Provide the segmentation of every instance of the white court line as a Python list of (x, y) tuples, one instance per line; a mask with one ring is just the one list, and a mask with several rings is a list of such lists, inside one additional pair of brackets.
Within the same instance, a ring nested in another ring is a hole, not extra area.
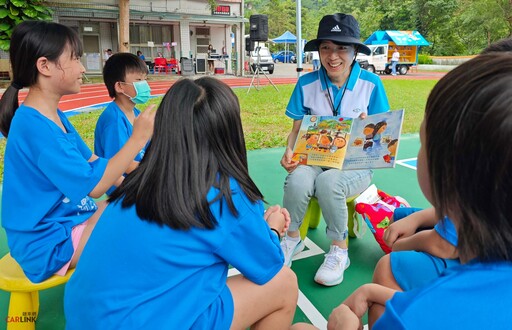
[(316, 327), (321, 330), (327, 329), (327, 320), (323, 316), (299, 289), (298, 306), (304, 313), (310, 322)]
[(305, 245), (308, 249), (309, 250), (304, 250), (293, 257), (292, 261), (298, 260), (310, 257), (317, 255), (327, 253), (323, 250), (317, 245), (307, 237), (306, 237), (304, 241)]
[(416, 166), (411, 165), (406, 163), (406, 162), (414, 160), (417, 160), (416, 156), (415, 158), (411, 158), (399, 160), (396, 163), (402, 166), (415, 170), (417, 169)]
[[(303, 312), (310, 322), (315, 326), (321, 330), (327, 329), (327, 320), (323, 316), (309, 300), (299, 289), (299, 296), (297, 305)], [(297, 254), (292, 260), (297, 260), (306, 258), (325, 253), (321, 248), (308, 238), (306, 237), (304, 241), (305, 245), (308, 249)], [(228, 269), (228, 277), (240, 274), (238, 270), (234, 268)]]

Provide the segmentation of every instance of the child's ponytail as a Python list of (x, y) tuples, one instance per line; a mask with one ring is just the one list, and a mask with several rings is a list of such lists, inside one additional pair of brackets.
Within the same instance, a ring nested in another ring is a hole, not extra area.
[(3, 95), (0, 101), (0, 132), (7, 138), (12, 120), (15, 112), (19, 106), (18, 98), (18, 94), (19, 90), (23, 87), (20, 83), (12, 82), (10, 86), (6, 90)]

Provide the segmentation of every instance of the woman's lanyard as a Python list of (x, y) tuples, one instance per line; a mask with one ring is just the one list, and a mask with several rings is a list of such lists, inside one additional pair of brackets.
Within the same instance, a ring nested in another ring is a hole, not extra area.
[(323, 76), (327, 91), (327, 95), (329, 100), (329, 105), (330, 103), (333, 112), (333, 116), (338, 116), (342, 101), (348, 85), (352, 71), (352, 66), (350, 69), (349, 77), (348, 75), (341, 97), (341, 98), (336, 108), (333, 99), (333, 97), (331, 96), (329, 84), (328, 84), (326, 76), (326, 71), (324, 76)]

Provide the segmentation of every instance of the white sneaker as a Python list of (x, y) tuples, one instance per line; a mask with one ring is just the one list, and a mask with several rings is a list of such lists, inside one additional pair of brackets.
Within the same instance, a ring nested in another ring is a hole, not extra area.
[(332, 286), (340, 284), (343, 280), (344, 270), (348, 268), (350, 264), (350, 261), (348, 257), (348, 250), (339, 248), (339, 247), (331, 244), (330, 250), (325, 256), (325, 260), (319, 268), (314, 278), (315, 282), (325, 286)]
[(284, 265), (290, 267), (291, 267), (292, 263), (292, 258), (303, 250), (305, 246), (303, 241), (299, 238), (299, 240), (297, 241), (291, 241), (287, 235), (285, 235), (280, 244), (284, 255)]

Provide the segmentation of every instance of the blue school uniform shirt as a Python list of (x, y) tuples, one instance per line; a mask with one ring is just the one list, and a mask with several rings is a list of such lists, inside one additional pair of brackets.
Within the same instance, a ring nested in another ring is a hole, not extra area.
[[(100, 116), (97, 122), (95, 130), (94, 149), (95, 154), (100, 157), (110, 159), (122, 148), (131, 136), (133, 131), (133, 126), (123, 112), (115, 102), (111, 102)], [(145, 146), (137, 155), (134, 159), (135, 161), (140, 162), (144, 155), (146, 148)], [(117, 188), (113, 186), (107, 191), (108, 196)], [(141, 112), (135, 108), (134, 107), (133, 111), (136, 118)]]
[[(338, 115), (349, 118), (357, 118), (362, 112), (370, 115), (388, 111), (390, 107), (388, 101), (382, 82), (378, 76), (365, 70), (362, 70), (357, 61), (353, 66), (350, 76), (347, 82), (340, 88), (333, 84), (328, 77), (324, 67), (300, 77), (297, 83), (287, 106), (286, 115), (295, 120), (301, 120), (305, 114), (328, 116), (333, 116), (333, 105), (330, 100), (328, 94), (328, 87), (335, 108), (341, 103)], [(346, 90), (343, 94), (343, 92), (346, 86)]]
[(441, 277), (425, 287), (405, 292), (397, 292), (386, 304), (385, 312), (374, 325), (374, 329), (392, 329), (396, 330), (407, 329), (424, 330), (439, 329), (504, 329), (510, 327), (510, 307), (506, 299), (512, 296), (512, 262), (485, 263), (473, 262), (467, 264), (454, 267), (447, 270)]
[(434, 229), (441, 237), (447, 241), (452, 245), (456, 247), (458, 244), (458, 237), (456, 229), (452, 221), (447, 217), (445, 217), (442, 221), (438, 222), (434, 227)]
[[(272, 279), (283, 267), (284, 258), (277, 238), (263, 218), (264, 209), (261, 202), (251, 203), (236, 181), (230, 180), (234, 204), (240, 216), (236, 217), (229, 211), (225, 200), (216, 201), (209, 207), (218, 224), (213, 230), (193, 228), (189, 230), (177, 230), (139, 219), (134, 206), (122, 209), (120, 200), (110, 204), (102, 214), (83, 252), (74, 274), (66, 286), (64, 302), (67, 329), (229, 329), (233, 316), (233, 302), (231, 294), (226, 284), (228, 265), (235, 267), (249, 280), (260, 285)], [(208, 194), (208, 200), (212, 201), (219, 191), (213, 187)]]
[(33, 108), (22, 105), (16, 111), (12, 121), (5, 151), (2, 203), (2, 225), (6, 231), (10, 253), (20, 265), (31, 282), (39, 282), (49, 277), (65, 265), (71, 258), (74, 251), (71, 239), (71, 228), (88, 219), (98, 207), (88, 195), (101, 179), (106, 168), (107, 160), (101, 158), (93, 162), (87, 162), (93, 154), (61, 111), (57, 112), (67, 132), (63, 132), (60, 127)]

